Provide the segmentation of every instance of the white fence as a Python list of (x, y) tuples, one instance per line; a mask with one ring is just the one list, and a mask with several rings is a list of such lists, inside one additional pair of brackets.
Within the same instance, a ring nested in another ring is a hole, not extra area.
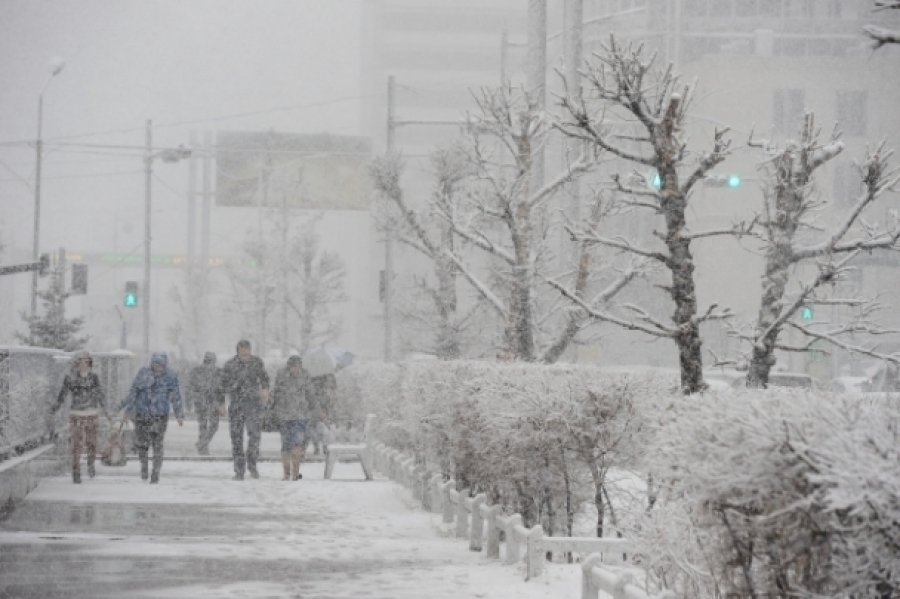
[[(444, 481), (440, 475), (433, 475), (416, 463), (414, 458), (377, 442), (369, 447), (369, 458), (375, 469), (411, 490), (414, 498), (420, 501), (423, 508), (442, 515), (444, 523), (455, 523), (455, 537), (468, 539), (470, 551), (479, 551), (485, 548), (487, 558), (500, 559), (500, 542), (505, 546), (504, 563), (515, 564), (524, 559), (526, 567), (526, 581), (541, 576), (547, 552), (574, 552), (590, 554), (583, 563), (581, 599), (599, 599), (601, 590), (613, 599), (653, 599), (635, 584), (634, 570), (628, 571), (628, 556), (633, 549), (626, 539), (607, 539), (591, 537), (546, 537), (540, 524), (530, 528), (525, 527), (519, 514), (503, 516), (499, 505), (489, 505), (484, 493), (471, 497), (468, 488), (457, 492), (455, 480)], [(668, 590), (656, 596), (657, 599), (673, 599), (677, 596)]]

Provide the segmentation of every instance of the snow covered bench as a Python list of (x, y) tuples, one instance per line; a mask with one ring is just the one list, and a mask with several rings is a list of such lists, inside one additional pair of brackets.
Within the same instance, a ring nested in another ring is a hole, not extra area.
[(372, 423), (374, 419), (374, 414), (369, 414), (366, 419), (364, 430), (364, 438), (365, 442), (362, 444), (334, 444), (328, 445), (324, 477), (326, 479), (330, 479), (333, 472), (334, 464), (341, 458), (354, 457), (358, 458), (363, 470), (366, 480), (372, 480), (372, 462), (371, 455), (372, 453), (371, 442)]

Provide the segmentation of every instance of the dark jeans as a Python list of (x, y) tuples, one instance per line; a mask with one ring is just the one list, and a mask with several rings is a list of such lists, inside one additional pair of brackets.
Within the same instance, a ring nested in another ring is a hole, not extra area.
[(196, 402), (195, 408), (198, 422), (199, 434), (198, 447), (202, 449), (208, 449), (209, 444), (218, 429), (219, 421), (218, 404), (215, 402), (208, 402), (204, 400), (200, 400)]
[[(235, 473), (240, 476), (244, 475), (245, 468), (255, 472), (259, 452), (261, 433), (261, 416), (262, 410), (259, 402), (240, 402), (229, 405), (230, 431)], [(248, 440), (246, 454), (243, 445), (244, 429), (246, 429)]]
[(149, 447), (153, 446), (153, 472), (158, 475), (163, 461), (163, 444), (169, 416), (136, 416), (134, 420), (135, 426), (135, 444), (141, 464), (142, 476), (146, 473), (148, 466)]

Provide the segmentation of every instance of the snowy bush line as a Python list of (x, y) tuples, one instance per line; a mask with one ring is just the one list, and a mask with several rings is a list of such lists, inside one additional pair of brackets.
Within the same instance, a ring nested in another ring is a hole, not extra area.
[[(673, 590), (682, 597), (894, 597), (900, 574), (900, 402), (897, 397), (858, 398), (795, 390), (753, 390), (710, 392), (686, 397), (672, 392), (673, 381), (636, 375), (608, 374), (593, 367), (451, 361), (358, 365), (341, 374), (343, 389), (356, 395), (356, 413), (377, 413), (376, 437), (387, 445), (415, 456), (424, 467), (457, 480), (459, 487), (487, 493), (490, 502), (522, 515), (526, 525), (540, 524), (553, 536), (572, 536), (576, 520), (590, 519), (599, 535), (623, 534), (638, 548), (634, 561), (646, 568), (651, 588)], [(613, 479), (629, 471), (635, 476), (617, 484)]]

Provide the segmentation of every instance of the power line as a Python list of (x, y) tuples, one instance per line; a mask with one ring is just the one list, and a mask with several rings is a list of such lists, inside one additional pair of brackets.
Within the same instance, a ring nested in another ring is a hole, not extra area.
[[(320, 107), (353, 100), (366, 99), (380, 94), (377, 93), (348, 96), (310, 103), (279, 107), (207, 118), (167, 123), (159, 123), (154, 125), (154, 129), (179, 127), (248, 117), (277, 112), (286, 112), (300, 109)], [(57, 140), (82, 139), (82, 138), (123, 133), (130, 133), (144, 130), (144, 126), (54, 137), (43, 139), (45, 144)], [(35, 140), (20, 140), (0, 142), (0, 146), (33, 145)]]

